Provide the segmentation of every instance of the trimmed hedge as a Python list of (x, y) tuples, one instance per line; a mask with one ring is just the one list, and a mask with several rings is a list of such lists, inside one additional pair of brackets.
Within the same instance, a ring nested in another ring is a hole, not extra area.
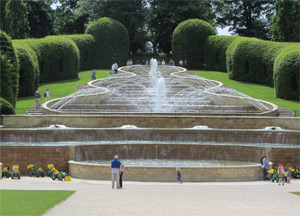
[(20, 76), (19, 81), (19, 92), (18, 96), (20, 97), (25, 96), (30, 96), (34, 95), (35, 90), (38, 89), (39, 66), (37, 57), (34, 51), (24, 42), (16, 40), (13, 41), (13, 46), (16, 48), (17, 54), (19, 60), (20, 68), (19, 72)]
[(1, 57), (0, 78), (1, 79), (0, 84), (0, 93), (1, 97), (8, 101), (10, 103), (15, 107), (18, 93), (19, 68), (19, 65), (15, 50), (12, 44), (10, 37), (4, 32), (0, 30), (0, 53)]
[(41, 83), (68, 79), (77, 78), (79, 69), (79, 51), (76, 45), (72, 40), (66, 38), (52, 37), (48, 37), (50, 38), (36, 39), (20, 40), (28, 45), (35, 53), (38, 59), (39, 63), (40, 74), (39, 81)]
[(79, 50), (80, 56), (80, 70), (85, 70), (92, 69), (93, 67), (93, 62), (92, 64), (93, 56), (93, 52), (95, 45), (95, 40), (93, 36), (88, 34), (79, 34), (75, 35), (69, 35), (53, 36), (49, 36), (45, 38), (66, 38), (71, 40), (74, 41), (77, 46)]
[(282, 51), (275, 61), (274, 70), (274, 84), (276, 95), (276, 97), (287, 99), (300, 100), (300, 46), (298, 45), (294, 49), (288, 48)]
[(173, 57), (176, 63), (181, 59), (187, 60), (190, 69), (200, 69), (204, 68), (205, 48), (205, 43), (207, 38), (211, 35), (216, 35), (215, 29), (208, 23), (202, 20), (198, 19), (189, 19), (179, 24), (176, 28), (173, 33), (172, 40), (172, 47)]
[(0, 98), (0, 114), (15, 114), (15, 111), (13, 106), (6, 100), (1, 97)]
[(205, 63), (206, 69), (227, 72), (226, 61), (226, 52), (230, 44), (234, 41), (240, 37), (236, 36), (218, 36), (214, 35), (208, 37), (205, 44)]
[(125, 64), (129, 57), (129, 37), (128, 32), (124, 26), (124, 25), (117, 21), (110, 18), (105, 17), (91, 23), (87, 28), (85, 32), (86, 34), (90, 34), (94, 37), (96, 45), (93, 49), (93, 62), (94, 68), (110, 68), (112, 64), (116, 62), (119, 65), (125, 65)]
[(295, 45), (291, 43), (282, 43), (266, 41), (254, 38), (248, 38), (244, 37), (236, 40), (230, 45), (227, 51), (227, 70), (229, 74), (229, 78), (234, 80), (245, 81), (264, 84), (271, 86), (273, 86), (273, 75), (274, 63), (277, 57), (281, 52), (285, 48), (288, 46), (291, 47)]

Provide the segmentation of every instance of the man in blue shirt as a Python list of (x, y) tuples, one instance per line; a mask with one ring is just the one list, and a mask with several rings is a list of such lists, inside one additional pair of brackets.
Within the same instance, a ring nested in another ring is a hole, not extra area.
[(121, 164), (122, 164), (118, 159), (118, 155), (115, 155), (113, 160), (111, 161), (112, 177), (112, 189), (114, 189), (115, 183), (116, 182), (117, 189), (120, 189), (120, 185), (119, 178), (120, 180), (119, 176), (121, 171)]

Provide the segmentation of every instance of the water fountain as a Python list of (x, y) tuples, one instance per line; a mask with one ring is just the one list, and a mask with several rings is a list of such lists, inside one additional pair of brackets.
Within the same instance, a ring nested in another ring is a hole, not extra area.
[[(90, 88), (75, 93), (64, 98), (53, 100), (43, 104), (44, 112), (50, 115), (38, 116), (1, 116), (2, 124), (0, 154), (3, 163), (19, 163), (30, 162), (40, 164), (54, 163), (57, 168), (69, 171), (73, 177), (92, 179), (110, 179), (110, 172), (108, 164), (91, 164), (86, 161), (103, 160), (109, 160), (117, 153), (122, 159), (165, 160), (177, 159), (182, 164), (187, 160), (195, 160), (234, 161), (251, 164), (206, 167), (202, 165), (190, 167), (181, 167), (187, 181), (245, 181), (261, 179), (262, 173), (259, 163), (260, 158), (264, 153), (269, 153), (271, 161), (283, 163), (282, 154), (289, 155), (289, 161), (285, 161), (286, 165), (300, 164), (298, 155), (300, 134), (299, 118), (280, 118), (268, 117), (276, 114), (277, 109), (275, 105), (247, 97), (223, 85), (219, 82), (202, 78), (180, 67), (168, 66), (158, 66), (156, 60), (152, 60), (152, 67), (138, 65), (119, 68), (119, 73), (104, 79), (92, 81), (88, 84)], [(174, 169), (167, 166), (157, 167), (153, 166), (145, 167), (137, 165), (127, 165), (127, 171), (132, 180), (151, 181), (173, 181)], [(236, 173), (226, 177), (226, 172)]]

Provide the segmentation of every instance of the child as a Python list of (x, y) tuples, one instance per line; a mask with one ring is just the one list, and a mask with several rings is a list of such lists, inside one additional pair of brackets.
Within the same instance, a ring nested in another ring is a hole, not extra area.
[(121, 169), (120, 176), (120, 188), (122, 188), (122, 178), (124, 170), (124, 166), (125, 167), (122, 163), (120, 169)]
[(177, 175), (177, 180), (178, 180), (181, 185), (183, 182), (181, 179), (181, 171), (179, 167), (176, 167)]
[(280, 164), (279, 163), (277, 174), (278, 172), (279, 184), (280, 186), (282, 182), (282, 185), (284, 185), (284, 176), (285, 172), (282, 165)]
[(290, 168), (289, 168), (286, 173), (287, 181), (287, 183), (292, 183), (290, 182), (291, 180), (291, 173)]

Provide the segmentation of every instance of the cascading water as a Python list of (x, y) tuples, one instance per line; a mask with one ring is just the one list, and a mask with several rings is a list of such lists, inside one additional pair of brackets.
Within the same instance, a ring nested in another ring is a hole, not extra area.
[(162, 111), (162, 106), (165, 95), (166, 89), (165, 82), (163, 77), (160, 77), (158, 81), (156, 87), (156, 96), (154, 112), (162, 112), (163, 110)]
[[(242, 114), (247, 113), (247, 115), (261, 112), (254, 103), (252, 105), (252, 100), (246, 105), (241, 105), (233, 103), (226, 103), (230, 100), (223, 95), (231, 95), (236, 96), (237, 92), (222, 86), (215, 88), (218, 84), (214, 81), (203, 78), (194, 73), (185, 71), (181, 68), (170, 66), (159, 66), (156, 59), (151, 59), (151, 64), (150, 71), (148, 66), (137, 65), (121, 68), (119, 74), (95, 81), (92, 84), (94, 88), (84, 89), (48, 105), (50, 108), (61, 112), (100, 113), (175, 113), (198, 114)], [(106, 98), (97, 100), (105, 90), (108, 93)], [(212, 95), (218, 99), (218, 103), (212, 99)], [(85, 96), (88, 100), (81, 102)], [(209, 90), (210, 94), (205, 91)]]

